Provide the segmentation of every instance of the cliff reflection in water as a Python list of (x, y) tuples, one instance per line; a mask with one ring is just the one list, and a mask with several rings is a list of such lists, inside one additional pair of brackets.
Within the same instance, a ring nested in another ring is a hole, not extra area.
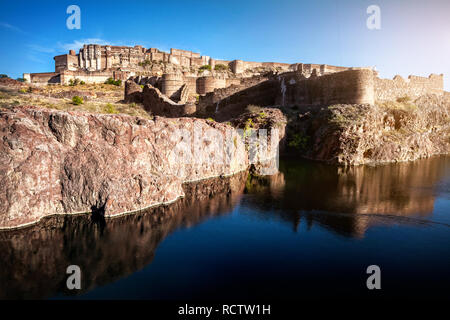
[(85, 216), (56, 216), (48, 218), (33, 226), (25, 229), (0, 232), (0, 253), (2, 264), (0, 271), (0, 298), (40, 298), (51, 297), (59, 293), (72, 294), (66, 287), (66, 267), (72, 264), (79, 265), (83, 271), (82, 282), (82, 293), (127, 276), (143, 268), (152, 261), (156, 249), (166, 236), (180, 228), (193, 226), (211, 217), (229, 214), (239, 204), (238, 215), (253, 214), (262, 219), (268, 218), (291, 224), (294, 230), (298, 230), (299, 224), (306, 223), (309, 228), (314, 224), (345, 236), (362, 238), (369, 227), (380, 224), (426, 223), (426, 216), (433, 212), (436, 185), (448, 174), (450, 157), (439, 157), (411, 163), (371, 167), (340, 168), (307, 161), (290, 160), (280, 161), (280, 173), (267, 177), (252, 176), (245, 172), (227, 178), (213, 179), (185, 185), (186, 197), (168, 206), (154, 208), (143, 212), (96, 222)]
[(157, 207), (138, 213), (97, 222), (85, 216), (56, 216), (50, 217), (31, 227), (25, 229), (0, 232), (0, 253), (2, 264), (0, 271), (0, 299), (33, 298), (44, 298), (53, 296), (59, 292), (72, 294), (66, 287), (66, 268), (73, 264), (80, 266), (82, 273), (82, 288), (81, 293), (121, 278), (141, 269), (152, 261), (156, 249), (162, 240), (173, 231), (181, 227), (189, 227), (197, 224), (210, 217), (229, 213), (238, 201), (244, 189), (247, 171), (230, 177), (208, 180), (184, 185), (186, 197), (168, 206)]
[(338, 167), (307, 161), (285, 160), (280, 163), (280, 173), (266, 177), (249, 177), (246, 184), (246, 192), (252, 195), (243, 200), (243, 205), (258, 209), (258, 214), (273, 216), (275, 214), (292, 225), (295, 231), (303, 220), (310, 228), (314, 222), (343, 236), (363, 237), (366, 230), (372, 225), (400, 223), (426, 223), (426, 219), (415, 219), (426, 217), (433, 212), (437, 183), (450, 173), (450, 157), (436, 157), (409, 163), (402, 163), (373, 167), (368, 166), (348, 167)]

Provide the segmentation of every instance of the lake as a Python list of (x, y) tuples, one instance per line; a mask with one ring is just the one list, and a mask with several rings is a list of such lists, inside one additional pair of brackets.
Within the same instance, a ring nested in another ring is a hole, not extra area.
[[(53, 216), (25, 229), (0, 232), (0, 247), (2, 266), (0, 270), (0, 298), (77, 299), (236, 299), (363, 298), (367, 297), (390, 298), (450, 298), (450, 157), (441, 156), (414, 162), (379, 166), (339, 167), (299, 159), (281, 159), (279, 174), (262, 177), (243, 172), (232, 177), (213, 179), (185, 185), (186, 197), (173, 204), (111, 219), (93, 218), (86, 216)], [(66, 289), (66, 267), (77, 264), (82, 270), (82, 290), (73, 292)], [(366, 285), (368, 265), (379, 265), (381, 272), (381, 290), (368, 290)]]

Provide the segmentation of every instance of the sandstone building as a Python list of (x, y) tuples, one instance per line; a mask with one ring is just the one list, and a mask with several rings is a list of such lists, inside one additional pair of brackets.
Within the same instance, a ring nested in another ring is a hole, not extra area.
[[(133, 47), (87, 44), (77, 54), (73, 49), (67, 54), (55, 56), (55, 72), (24, 74), (24, 78), (31, 84), (67, 84), (76, 79), (89, 83), (103, 83), (109, 78), (116, 80), (131, 80), (135, 85), (127, 84), (125, 100), (143, 102), (147, 110), (155, 114), (170, 116), (181, 116), (189, 114), (216, 115), (222, 113), (229, 116), (249, 104), (268, 105), (314, 105), (339, 103), (372, 104), (378, 100), (394, 100), (401, 96), (417, 97), (427, 93), (443, 94), (443, 75), (431, 75), (427, 77), (410, 76), (406, 79), (396, 75), (392, 80), (379, 78), (377, 72), (370, 68), (333, 66), (321, 64), (262, 62), (251, 62), (240, 60), (220, 60), (189, 51), (172, 48), (169, 53), (153, 48), (147, 48), (137, 45)], [(144, 91), (139, 85), (145, 85)]]
[[(269, 70), (280, 72), (299, 70), (304, 74), (308, 76), (314, 73), (320, 75), (349, 69), (350, 68), (324, 65), (299, 63), (293, 64), (270, 62), (250, 62), (239, 60), (228, 61), (214, 59), (208, 56), (202, 56), (198, 53), (172, 48), (169, 53), (153, 48), (146, 49), (138, 45), (131, 47), (89, 44), (80, 49), (78, 55), (73, 49), (67, 54), (55, 56), (55, 71), (46, 73), (25, 73), (24, 77), (29, 83), (38, 84), (54, 83), (59, 84), (68, 84), (71, 79), (78, 79), (87, 83), (102, 83), (109, 78), (125, 80), (131, 77), (161, 77), (165, 74), (178, 74), (167, 81), (174, 81), (193, 82), (193, 78), (212, 76), (215, 79), (206, 79), (200, 82), (198, 90), (200, 94), (209, 91), (214, 88), (225, 87), (230, 84), (236, 79), (248, 77)], [(207, 68), (203, 70), (198, 70), (203, 66), (210, 66), (211, 72)], [(223, 72), (215, 72), (219, 70)]]

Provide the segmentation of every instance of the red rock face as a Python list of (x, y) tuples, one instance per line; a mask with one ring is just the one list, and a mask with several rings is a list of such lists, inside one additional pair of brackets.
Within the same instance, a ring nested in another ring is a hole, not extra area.
[(151, 120), (121, 115), (108, 115), (68, 112), (32, 107), (21, 107), (12, 109), (0, 109), (0, 228), (14, 227), (38, 221), (43, 216), (54, 214), (100, 211), (106, 215), (113, 215), (173, 201), (184, 195), (181, 186), (182, 182), (236, 173), (247, 168), (248, 160), (244, 145), (236, 132), (230, 126), (193, 118), (183, 118), (169, 119), (157, 117)]

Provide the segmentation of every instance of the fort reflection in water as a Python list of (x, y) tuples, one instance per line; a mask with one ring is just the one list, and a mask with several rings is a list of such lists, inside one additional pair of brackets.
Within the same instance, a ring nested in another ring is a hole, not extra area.
[(363, 237), (365, 232), (370, 226), (379, 224), (406, 223), (423, 223), (424, 220), (414, 218), (426, 217), (433, 213), (436, 189), (436, 184), (450, 172), (450, 157), (436, 157), (409, 163), (402, 163), (377, 166), (338, 167), (312, 162), (304, 162), (300, 165), (296, 165), (295, 160), (281, 162), (280, 171), (277, 175), (266, 177), (251, 177), (247, 182), (247, 188), (253, 196), (245, 199), (245, 203), (250, 207), (257, 208), (260, 214), (278, 215), (282, 220), (290, 222), (296, 231), (303, 218), (310, 228), (313, 223), (317, 223), (332, 231), (346, 236), (357, 237)]
[(436, 185), (449, 171), (449, 158), (438, 157), (410, 163), (372, 167), (341, 168), (311, 162), (288, 160), (281, 162), (280, 173), (267, 177), (257, 177), (244, 172), (228, 178), (213, 179), (185, 185), (186, 197), (171, 205), (154, 208), (138, 213), (111, 219), (95, 221), (85, 216), (53, 216), (25, 229), (0, 232), (0, 247), (2, 266), (0, 270), (0, 298), (48, 298), (60, 293), (71, 294), (66, 289), (66, 267), (71, 264), (79, 265), (83, 271), (82, 293), (124, 277), (142, 269), (153, 260), (156, 248), (170, 234), (180, 228), (194, 226), (214, 216), (229, 215), (239, 203), (239, 214), (255, 214), (262, 218), (275, 218), (284, 223), (288, 223), (297, 231), (299, 224), (306, 223), (308, 227), (317, 225), (344, 236), (362, 237), (372, 225), (398, 223), (415, 223), (433, 212)]

